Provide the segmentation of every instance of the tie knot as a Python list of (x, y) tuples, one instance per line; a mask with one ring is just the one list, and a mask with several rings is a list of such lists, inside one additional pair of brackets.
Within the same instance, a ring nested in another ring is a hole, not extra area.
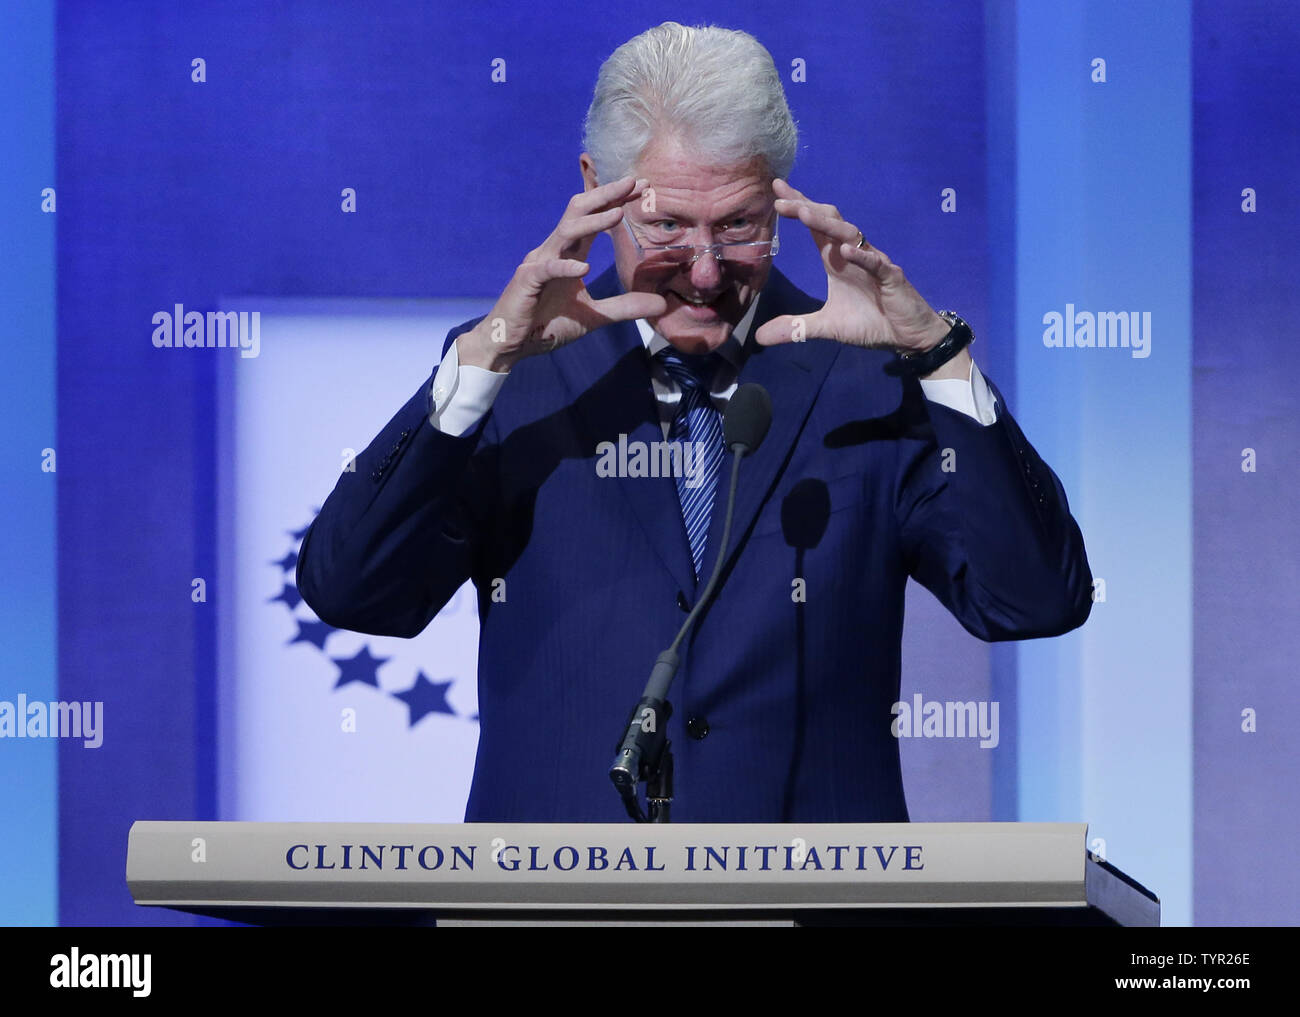
[(720, 364), (720, 357), (716, 354), (695, 355), (683, 353), (670, 346), (661, 350), (655, 355), (668, 373), (683, 389), (698, 389), (709, 391), (713, 378)]

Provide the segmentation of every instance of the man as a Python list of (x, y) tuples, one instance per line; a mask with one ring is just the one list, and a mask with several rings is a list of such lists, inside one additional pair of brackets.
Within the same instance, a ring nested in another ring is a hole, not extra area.
[[(620, 821), (624, 810), (606, 774), (617, 742), (656, 655), (670, 642), (723, 552), (723, 585), (683, 649), (669, 729), (676, 760), (674, 818), (680, 821), (904, 821), (907, 813), (890, 707), (898, 698), (905, 582), (910, 574), (932, 590), (969, 631), (986, 640), (1051, 636), (1081, 625), (1091, 609), (1091, 573), (1062, 489), (971, 360), (965, 323), (936, 313), (857, 227), (786, 183), (798, 138), (770, 54), (745, 33), (664, 24), (624, 44), (602, 67), (586, 125), (583, 184), (551, 235), (526, 257), (487, 316), (452, 331), (440, 366), (338, 482), (302, 545), (297, 582), (306, 601), (326, 623), (365, 632), (413, 637), (469, 577), (480, 591), (479, 750), (466, 821)], [(743, 464), (731, 548), (718, 547), (731, 454), (722, 452), (718, 418), (738, 384), (754, 381), (770, 392), (774, 421), (763, 445)], [(780, 219), (799, 221), (815, 238), (828, 274), (824, 304), (800, 292), (772, 267)], [(586, 287), (588, 250), (602, 231), (613, 241), (616, 266)], [(646, 466), (669, 439), (681, 452), (671, 476)]]

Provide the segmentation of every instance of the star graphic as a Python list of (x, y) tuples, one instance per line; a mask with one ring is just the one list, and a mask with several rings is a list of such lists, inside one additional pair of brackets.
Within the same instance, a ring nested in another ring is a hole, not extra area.
[[(336, 666), (339, 671), (333, 689), (356, 683), (368, 686), (379, 692), (392, 695), (407, 704), (409, 718), (408, 727), (412, 728), (431, 712), (462, 718), (448, 702), (448, 692), (456, 679), (433, 682), (422, 672), (417, 673), (414, 685), (401, 692), (390, 693), (380, 687), (377, 671), (392, 658), (377, 658), (366, 645), (353, 658), (333, 658), (326, 649), (328, 636), (340, 630), (320, 620), (305, 620), (291, 614), (306, 603), (291, 576), (296, 569), (300, 557), (299, 550), (289, 549), (281, 559), (270, 562), (291, 575), (283, 576), (280, 593), (267, 599), (266, 603), (283, 603), (297, 624), (297, 634), (284, 645), (308, 643), (314, 646)], [(287, 529), (282, 531), (300, 545), (312, 525), (308, 523), (298, 529)], [(314, 521), (322, 509), (318, 506), (313, 508), (310, 519)], [(478, 723), (478, 714), (462, 716), (472, 723)]]
[(368, 645), (363, 647), (353, 658), (347, 659), (330, 658), (339, 667), (340, 675), (334, 687), (336, 689), (353, 682), (358, 682), (378, 688), (377, 668), (392, 658), (377, 658), (372, 655)]
[(298, 628), (298, 634), (285, 645), (303, 642), (310, 642), (319, 649), (324, 650), (324, 645), (328, 636), (338, 630), (322, 621), (307, 621), (295, 618)]
[(277, 596), (268, 599), (268, 602), (283, 602), (292, 611), (298, 604), (302, 602), (302, 598), (295, 585), (287, 583), (283, 584), (281, 593)]
[(417, 722), (430, 713), (440, 713), (455, 716), (455, 712), (447, 702), (447, 691), (454, 682), (450, 680), (443, 682), (431, 682), (421, 670), (417, 675), (415, 684), (408, 690), (392, 695), (407, 704), (409, 711), (409, 726), (413, 727)]

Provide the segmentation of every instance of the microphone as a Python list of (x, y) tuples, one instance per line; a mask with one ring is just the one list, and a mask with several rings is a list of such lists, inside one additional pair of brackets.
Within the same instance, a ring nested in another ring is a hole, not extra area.
[[(770, 396), (760, 384), (748, 383), (738, 387), (728, 403), (723, 420), (724, 444), (734, 455), (720, 547), (712, 573), (704, 589), (669, 648), (661, 653), (655, 663), (641, 699), (633, 710), (609, 774), (631, 818), (641, 822), (648, 821), (636, 799), (636, 787), (644, 768), (657, 776), (666, 747), (667, 722), (671, 714), (671, 706), (666, 700), (669, 688), (679, 666), (678, 648), (700, 614), (713, 598), (726, 557), (733, 519), (741, 460), (759, 449), (770, 427), (773, 412)], [(651, 798), (652, 820), (666, 821), (670, 795), (662, 799)], [(670, 754), (663, 769), (671, 782), (671, 758)]]
[[(756, 452), (770, 428), (772, 414), (771, 396), (761, 385), (750, 383), (738, 387), (727, 406), (723, 422), (724, 444), (738, 456)], [(739, 451), (736, 446), (743, 446)]]

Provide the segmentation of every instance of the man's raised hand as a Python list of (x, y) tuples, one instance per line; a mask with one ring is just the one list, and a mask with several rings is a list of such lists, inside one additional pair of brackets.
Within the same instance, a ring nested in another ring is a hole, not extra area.
[(648, 182), (627, 177), (573, 196), (554, 232), (538, 247), (527, 254), (486, 318), (456, 341), (460, 363), (505, 373), (522, 358), (553, 351), (610, 322), (657, 316), (667, 313), (666, 301), (658, 294), (634, 292), (596, 300), (590, 296), (582, 279), (591, 268), (586, 259), (596, 235), (617, 225), (623, 216), (623, 205), (639, 197)]
[(782, 179), (773, 181), (777, 213), (801, 221), (809, 230), (820, 251), (827, 274), (827, 300), (823, 307), (797, 323), (793, 316), (781, 316), (763, 325), (754, 336), (761, 345), (780, 344), (804, 336), (832, 339), (852, 345), (889, 348), (903, 352), (918, 352), (929, 348), (942, 339), (951, 326), (932, 309), (885, 254), (868, 244), (859, 228), (845, 221), (834, 206), (812, 202)]

